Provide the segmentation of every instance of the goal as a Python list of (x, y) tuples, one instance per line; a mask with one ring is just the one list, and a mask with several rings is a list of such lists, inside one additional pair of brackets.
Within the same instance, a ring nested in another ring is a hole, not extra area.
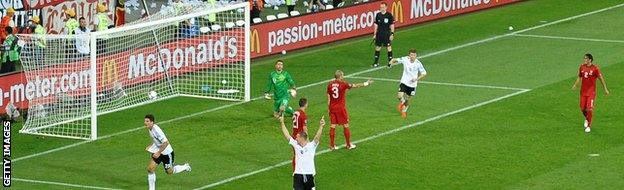
[(23, 90), (28, 103), (27, 119), (20, 133), (79, 139), (96, 140), (98, 127), (115, 127), (113, 126), (98, 126), (98, 116), (179, 96), (225, 100), (230, 101), (250, 101), (249, 3), (223, 4), (198, 3), (172, 6), (150, 16), (117, 28), (83, 34), (65, 35), (19, 35), (22, 47), (22, 61), (27, 83)]

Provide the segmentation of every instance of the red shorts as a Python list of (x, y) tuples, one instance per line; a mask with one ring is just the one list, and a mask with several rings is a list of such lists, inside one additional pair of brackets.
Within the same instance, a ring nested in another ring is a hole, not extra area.
[(349, 123), (349, 119), (348, 114), (346, 109), (332, 109), (329, 114), (330, 118), (330, 123), (333, 124), (342, 125), (347, 124)]
[(594, 107), (595, 96), (580, 96), (580, 106), (581, 110), (585, 110), (592, 111)]

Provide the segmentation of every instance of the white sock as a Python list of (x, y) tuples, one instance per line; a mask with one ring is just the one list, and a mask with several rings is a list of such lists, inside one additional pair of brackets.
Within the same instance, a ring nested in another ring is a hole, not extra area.
[(156, 180), (156, 174), (154, 173), (148, 173), (148, 182), (149, 190), (155, 190)]
[(173, 167), (173, 173), (176, 174), (174, 173), (179, 173), (183, 171), (185, 171), (189, 168), (188, 167), (187, 165), (177, 165)]

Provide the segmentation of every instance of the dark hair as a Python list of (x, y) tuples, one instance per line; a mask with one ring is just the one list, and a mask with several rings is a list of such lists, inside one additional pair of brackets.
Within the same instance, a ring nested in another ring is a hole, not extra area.
[(8, 34), (12, 34), (13, 32), (13, 28), (8, 26), (6, 28), (5, 26), (5, 30)]
[(282, 62), (280, 63), (284, 63), (283, 60), (279, 59), (276, 61), (276, 64)]
[(152, 122), (156, 121), (155, 120), (153, 115), (151, 114), (147, 114), (145, 117), (145, 119), (148, 119)]
[(79, 20), (80, 21), (81, 20), (85, 20), (85, 18), (84, 17), (80, 17)]
[(300, 137), (308, 139), (306, 138), (308, 138), (308, 134), (304, 131), (301, 131), (299, 134)]
[(386, 2), (382, 2), (381, 4), (387, 6), (387, 3)]
[(306, 98), (300, 98), (299, 102), (299, 106), (302, 107), (308, 104), (306, 103), (308, 102)]
[(594, 58), (593, 60), (593, 55), (589, 53), (586, 53), (585, 56), (593, 62)]
[(416, 53), (416, 50), (414, 49), (409, 49), (409, 53)]

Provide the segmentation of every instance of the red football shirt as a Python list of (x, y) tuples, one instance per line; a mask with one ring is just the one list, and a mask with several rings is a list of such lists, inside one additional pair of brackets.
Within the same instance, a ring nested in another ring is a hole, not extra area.
[(307, 116), (306, 114), (302, 109), (298, 110), (294, 113), (292, 118), (293, 120), (293, 128), (292, 137), (295, 138), (296, 138), (296, 134), (297, 134), (305, 130), (306, 127), (307, 129)]
[(327, 87), (327, 94), (328, 94), (330, 98), (330, 102), (329, 109), (331, 110), (335, 110), (346, 109), (346, 103), (345, 105), (346, 99), (346, 91), (352, 87), (348, 82), (339, 80), (334, 80), (329, 83)]
[(598, 66), (592, 64), (591, 66), (587, 66), (586, 64), (582, 64), (579, 69), (579, 75), (577, 76), (581, 77), (582, 81), (581, 90), (581, 95), (584, 96), (595, 96), (596, 94), (596, 79), (600, 77), (601, 73), (598, 67)]

